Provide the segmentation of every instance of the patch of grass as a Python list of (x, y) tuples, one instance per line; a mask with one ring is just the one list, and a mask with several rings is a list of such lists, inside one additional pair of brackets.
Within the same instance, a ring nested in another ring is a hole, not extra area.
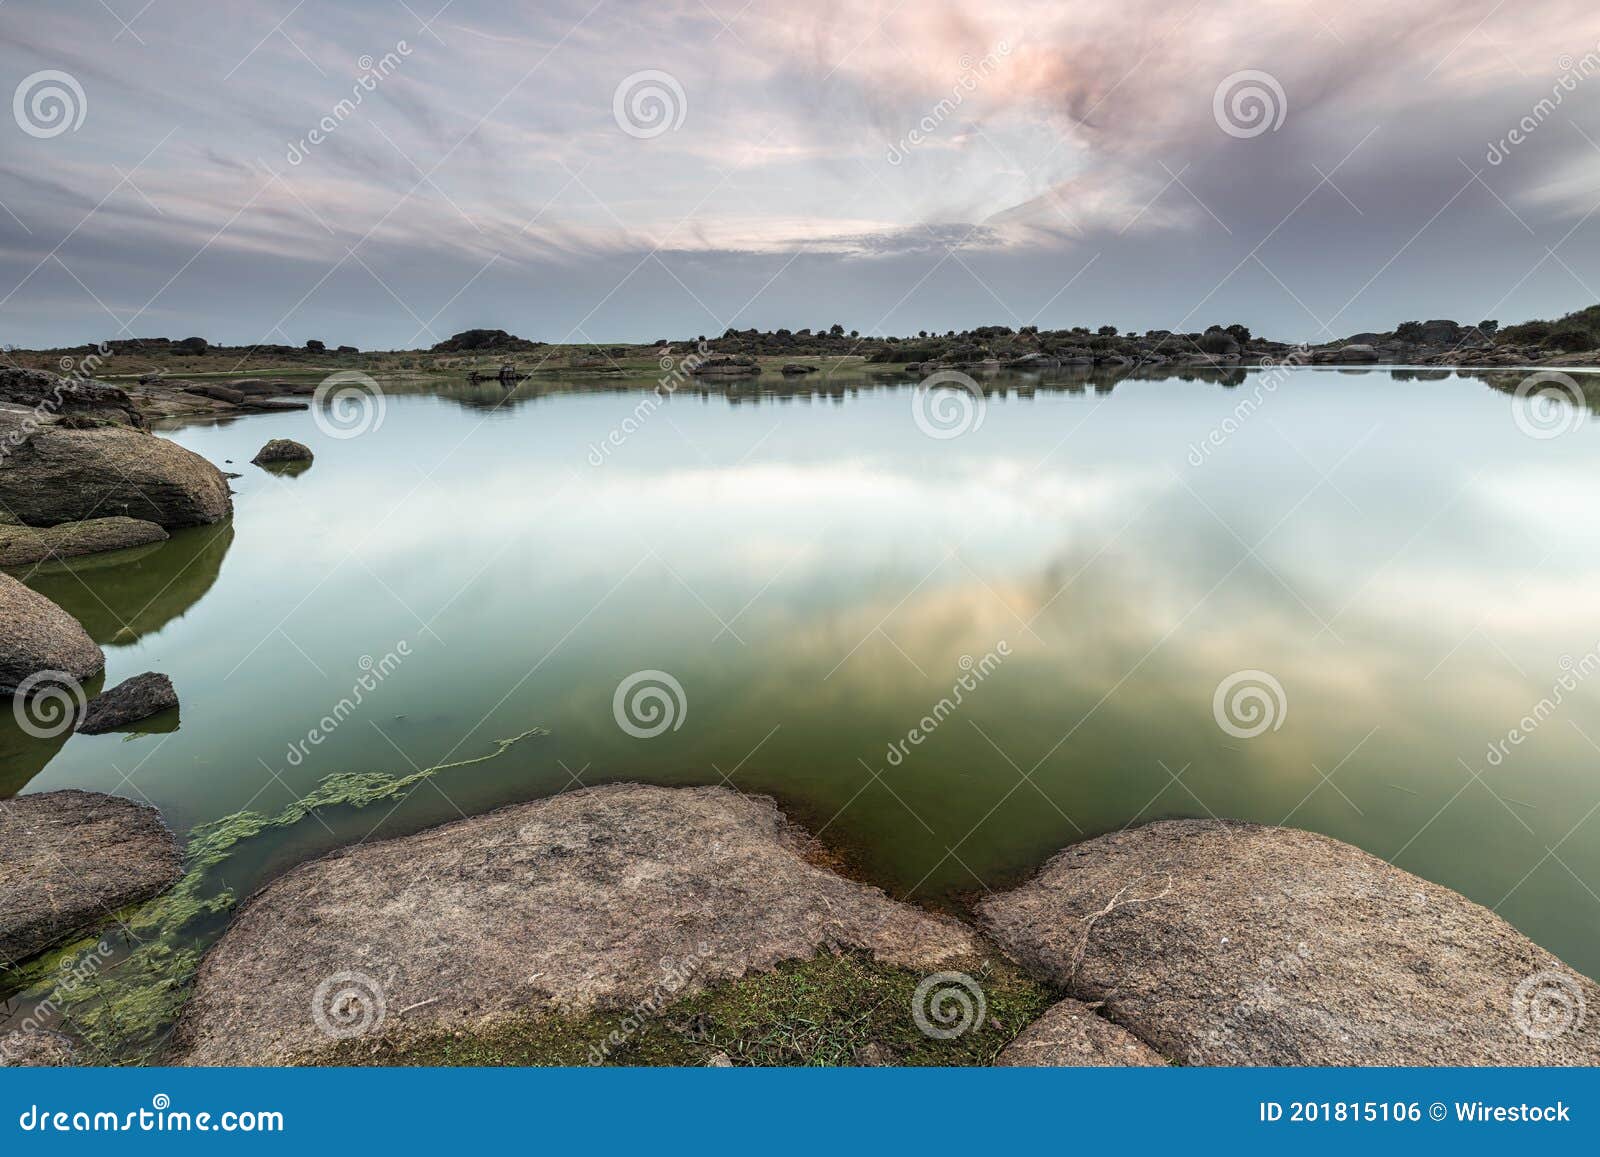
[(823, 954), (809, 960), (788, 962), (767, 973), (753, 974), (670, 1004), (654, 1013), (622, 1008), (581, 1018), (516, 1018), (473, 1029), (390, 1042), (347, 1041), (307, 1059), (309, 1063), (343, 1065), (496, 1066), (596, 1065), (705, 1066), (720, 1052), (739, 1066), (785, 1066), (877, 1064), (960, 1066), (987, 1065), (1025, 1027), (1036, 1019), (1059, 997), (997, 958), (964, 969), (981, 988), (987, 1006), (982, 1022), (948, 1041), (930, 1037), (918, 1027), (911, 1009), (924, 973), (877, 964), (866, 953)]

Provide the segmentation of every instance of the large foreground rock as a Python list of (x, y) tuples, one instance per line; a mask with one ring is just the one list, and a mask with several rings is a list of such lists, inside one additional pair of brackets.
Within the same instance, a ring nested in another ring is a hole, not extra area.
[(1086, 841), (1055, 856), (1031, 883), (982, 903), (979, 910), (1000, 946), (1032, 973), (1083, 1000), (1104, 1002), (1103, 1013), (1176, 1062), (1218, 1065), (1567, 1065), (1600, 1063), (1600, 986), (1572, 972), (1491, 912), (1448, 889), (1432, 884), (1340, 841), (1297, 830), (1205, 821), (1167, 821)]
[(0, 523), (0, 566), (19, 567), (49, 560), (60, 560), (84, 555), (131, 548), (165, 540), (169, 537), (167, 531), (153, 522), (121, 517), (111, 517), (64, 523), (46, 528)]
[(722, 789), (615, 785), (561, 795), (441, 827), (407, 838), (355, 847), (298, 867), (256, 895), (207, 955), (173, 1041), (177, 1060), (193, 1064), (270, 1064), (308, 1057), (340, 1036), (390, 1037), (467, 1028), (500, 1014), (584, 1013), (652, 999), (660, 1003), (745, 974), (835, 948), (868, 950), (881, 962), (930, 971), (978, 953), (973, 936), (959, 924), (893, 901), (875, 889), (842, 878), (808, 860), (808, 839), (788, 824), (771, 800)]
[(18, 445), (9, 439), (18, 429), (14, 415), (0, 416), (0, 444), (10, 448), (0, 459), (0, 503), (24, 523), (38, 527), (111, 516), (137, 518), (169, 528), (217, 522), (231, 513), (231, 499), (225, 475), (205, 459), (164, 438), (124, 427), (73, 429), (54, 424), (34, 430)]
[(0, 678), (0, 692), (9, 696), (31, 676), (42, 671), (62, 672), (81, 682), (103, 672), (105, 664), (104, 654), (75, 619), (56, 604), (7, 575), (0, 573)]
[(114, 796), (75, 789), (21, 796), (0, 802), (0, 963), (15, 963), (113, 922), (117, 910), (161, 893), (180, 876), (180, 858), (178, 844), (153, 808)]
[(47, 420), (61, 417), (113, 423), (143, 428), (146, 422), (127, 393), (120, 388), (91, 380), (69, 379), (47, 371), (7, 367), (0, 369), (0, 401), (32, 412), (37, 419)]
[(1053, 1006), (1000, 1053), (995, 1063), (1000, 1066), (1122, 1067), (1127, 1066), (1166, 1066), (1168, 1061), (1125, 1029), (1100, 1016), (1079, 1001), (1068, 999)]

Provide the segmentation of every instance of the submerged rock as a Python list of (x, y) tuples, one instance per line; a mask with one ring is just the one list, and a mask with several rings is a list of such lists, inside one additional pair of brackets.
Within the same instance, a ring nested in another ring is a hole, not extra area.
[(658, 1006), (716, 983), (830, 950), (860, 949), (886, 964), (930, 971), (979, 952), (970, 931), (816, 866), (809, 838), (789, 825), (771, 800), (723, 789), (612, 785), (519, 805), (403, 838), (346, 849), (288, 872), (253, 897), (206, 956), (173, 1039), (177, 1060), (192, 1064), (269, 1064), (314, 1057), (318, 1050), (355, 1035), (379, 1039), (473, 1028), (501, 1015), (587, 1014), (649, 1000)]
[(0, 803), (0, 959), (15, 963), (114, 922), (117, 910), (156, 895), (171, 885), (180, 875), (179, 847), (154, 808), (117, 797), (77, 789), (21, 796)]
[(166, 540), (169, 536), (165, 529), (153, 522), (121, 517), (111, 517), (64, 523), (44, 528), (15, 525), (0, 525), (0, 566), (17, 567), (48, 560), (58, 560), (145, 545)]
[(105, 655), (75, 619), (61, 608), (8, 575), (0, 573), (0, 621), (5, 627), (0, 633), (0, 691), (9, 694), (17, 690), (29, 677), (42, 672), (61, 672), (81, 682), (104, 671)]
[(1053, 1006), (1000, 1053), (995, 1063), (1000, 1066), (1118, 1067), (1127, 1066), (1166, 1066), (1169, 1061), (1125, 1029), (1113, 1023), (1078, 1001), (1067, 999)]
[(287, 439), (272, 439), (267, 442), (252, 460), (252, 465), (267, 466), (283, 463), (300, 462), (309, 463), (314, 457), (312, 451), (301, 443)]
[[(120, 426), (77, 430), (49, 424), (33, 431), (0, 460), (0, 501), (27, 525), (47, 526), (111, 515), (147, 520), (168, 528), (218, 522), (232, 512), (227, 481), (211, 463), (169, 440)], [(11, 416), (0, 416), (0, 438), (17, 425)]]
[(1600, 1063), (1600, 1018), (1584, 1013), (1600, 1007), (1600, 986), (1568, 969), (1489, 910), (1340, 841), (1303, 831), (1238, 822), (1163, 821), (1085, 841), (1060, 853), (1028, 884), (980, 903), (980, 912), (1000, 947), (1036, 976), (1083, 1000), (1103, 1002), (1104, 1014), (1174, 1061), (1210, 1065), (1567, 1065)]
[(147, 672), (130, 678), (97, 696), (89, 702), (75, 730), (85, 734), (100, 734), (121, 729), (129, 724), (177, 707), (180, 703), (170, 680), (165, 674)]

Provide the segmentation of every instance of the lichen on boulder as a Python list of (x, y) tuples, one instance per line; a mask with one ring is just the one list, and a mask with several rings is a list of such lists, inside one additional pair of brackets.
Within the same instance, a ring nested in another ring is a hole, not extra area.
[(346, 849), (288, 872), (252, 899), (205, 958), (173, 1039), (176, 1060), (193, 1064), (274, 1064), (312, 1055), (359, 1028), (377, 1040), (486, 1025), (501, 1017), (579, 1016), (649, 997), (663, 986), (663, 960), (672, 960), (673, 998), (825, 951), (859, 949), (881, 963), (926, 971), (980, 954), (976, 940), (964, 926), (895, 901), (812, 862), (809, 840), (789, 825), (771, 800), (719, 788), (665, 788), (623, 784), (573, 792), (435, 828), (418, 835)]
[(1234, 822), (1174, 820), (1105, 835), (1068, 848), (1049, 861), (1032, 881), (978, 905), (985, 927), (1004, 951), (1037, 978), (1101, 1008), (1104, 1014), (1177, 1063), (1206, 1065), (1589, 1065), (1600, 1063), (1600, 1019), (1584, 1011), (1600, 1008), (1600, 986), (1569, 969), (1485, 907), (1338, 840), (1300, 830)]

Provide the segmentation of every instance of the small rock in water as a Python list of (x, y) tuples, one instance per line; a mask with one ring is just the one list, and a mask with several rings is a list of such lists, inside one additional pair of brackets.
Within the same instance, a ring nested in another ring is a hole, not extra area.
[(178, 697), (168, 677), (160, 673), (147, 672), (128, 679), (91, 700), (76, 730), (85, 734), (99, 734), (120, 729), (126, 725), (178, 706)]
[(278, 463), (301, 462), (310, 462), (313, 458), (312, 450), (302, 444), (288, 439), (272, 439), (264, 445), (252, 461), (253, 464), (264, 466)]

